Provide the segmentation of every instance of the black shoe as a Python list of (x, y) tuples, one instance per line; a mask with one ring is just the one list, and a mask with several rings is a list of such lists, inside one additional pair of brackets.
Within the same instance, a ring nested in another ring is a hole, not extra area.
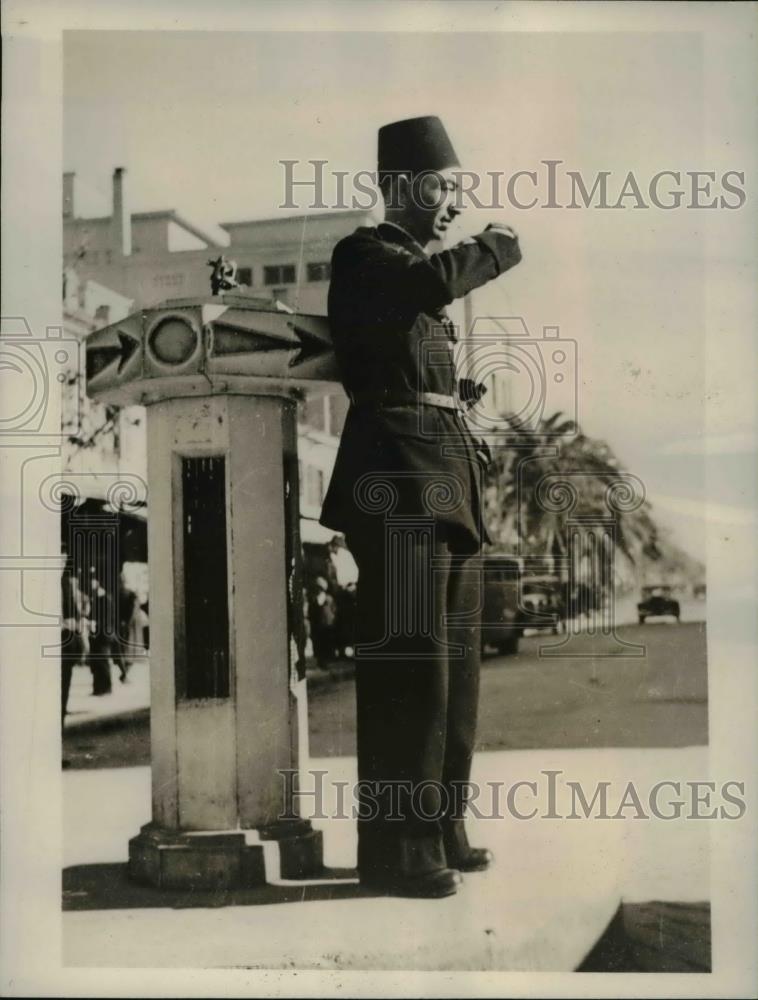
[(489, 849), (470, 847), (463, 823), (458, 820), (447, 824), (443, 832), (443, 840), (447, 865), (462, 872), (476, 872), (488, 870), (494, 862), (494, 856)]
[(468, 873), (473, 872), (484, 871), (490, 868), (494, 862), (494, 856), (490, 849), (469, 847), (463, 855), (458, 857), (448, 854), (448, 863), (455, 866), (459, 871)]
[(462, 877), (459, 871), (447, 868), (443, 868), (418, 875), (387, 874), (383, 875), (376, 873), (360, 876), (360, 885), (369, 890), (383, 894), (411, 898), (442, 898), (455, 894), (462, 881)]

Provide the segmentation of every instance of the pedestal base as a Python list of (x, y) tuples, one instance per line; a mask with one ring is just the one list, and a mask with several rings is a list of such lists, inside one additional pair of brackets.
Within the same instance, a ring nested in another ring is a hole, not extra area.
[(280, 873), (282, 879), (301, 879), (316, 876), (323, 871), (323, 836), (321, 832), (313, 830), (309, 821), (297, 819), (289, 821), (283, 821), (258, 829), (261, 840), (274, 840), (279, 843)]
[(246, 845), (243, 833), (199, 834), (169, 831), (147, 824), (129, 843), (129, 875), (135, 881), (159, 888), (206, 889), (248, 888), (266, 884), (263, 848), (258, 845)]
[[(246, 844), (244, 833), (226, 833), (212, 834), (171, 831), (148, 824), (129, 843), (129, 874), (133, 881), (163, 889), (217, 889), (250, 888), (266, 884), (263, 846)], [(323, 871), (323, 840), (321, 832), (313, 830), (308, 821), (299, 820), (274, 824), (258, 831), (262, 840), (275, 840), (279, 846), (280, 876), (284, 879), (302, 879), (315, 876)]]

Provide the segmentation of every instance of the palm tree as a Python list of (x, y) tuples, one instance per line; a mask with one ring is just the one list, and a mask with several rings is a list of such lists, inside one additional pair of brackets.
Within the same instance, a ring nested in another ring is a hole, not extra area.
[[(565, 566), (573, 561), (576, 574), (576, 559), (587, 563), (589, 572), (599, 569), (599, 563), (615, 558), (616, 550), (633, 566), (641, 558), (658, 558), (658, 533), (649, 504), (643, 494), (611, 509), (608, 502), (614, 491), (622, 490), (634, 483), (606, 442), (587, 437), (575, 422), (557, 412), (532, 429), (513, 418), (506, 418), (507, 425), (491, 466), (486, 494), (486, 517), (495, 546), (529, 556), (548, 556)], [(598, 530), (609, 517), (613, 517), (612, 532)]]

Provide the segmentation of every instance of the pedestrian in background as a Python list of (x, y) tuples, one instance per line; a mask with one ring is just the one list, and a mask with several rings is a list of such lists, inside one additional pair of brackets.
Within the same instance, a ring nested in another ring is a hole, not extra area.
[(336, 602), (335, 645), (339, 656), (353, 656), (355, 641), (356, 591), (358, 575), (358, 567), (342, 536), (334, 535), (328, 546), (329, 556), (330, 578), (333, 582), (331, 590)]
[(88, 660), (93, 680), (92, 694), (97, 697), (112, 693), (111, 666), (111, 655), (113, 638), (115, 631), (115, 615), (113, 601), (95, 574), (92, 567), (89, 587), (90, 621), (89, 652)]
[(74, 667), (83, 662), (89, 651), (83, 605), (83, 597), (77, 577), (74, 573), (71, 565), (68, 561), (61, 577), (61, 602), (62, 616), (61, 639), (61, 725), (64, 726)]
[(130, 655), (132, 647), (131, 642), (133, 622), (137, 607), (137, 595), (126, 583), (122, 572), (116, 601), (117, 621), (118, 627), (112, 639), (111, 647), (113, 659), (119, 670), (121, 683), (126, 683), (132, 660)]
[(330, 592), (327, 580), (323, 577), (317, 577), (314, 586), (314, 590), (309, 601), (308, 614), (314, 656), (320, 669), (327, 670), (335, 658), (336, 650), (336, 622), (337, 612), (336, 601)]

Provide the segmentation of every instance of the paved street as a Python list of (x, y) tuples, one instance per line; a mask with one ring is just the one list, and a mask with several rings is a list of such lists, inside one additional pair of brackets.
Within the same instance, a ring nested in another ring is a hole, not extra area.
[[(479, 733), (480, 749), (582, 748), (597, 747), (676, 747), (708, 743), (706, 625), (688, 621), (678, 626), (664, 621), (619, 627), (618, 636), (625, 642), (644, 646), (644, 656), (636, 658), (607, 656), (617, 645), (609, 638), (583, 634), (573, 638), (572, 656), (547, 657), (539, 654), (546, 646), (566, 639), (546, 634), (525, 637), (517, 657), (487, 656), (483, 665)], [(126, 721), (116, 719), (96, 731), (88, 727), (67, 729), (63, 750), (72, 767), (111, 767), (149, 764), (149, 716), (146, 708)], [(318, 756), (346, 756), (355, 753), (354, 683), (349, 675), (334, 679), (317, 677), (310, 684), (309, 704), (311, 752)], [(129, 686), (146, 685), (147, 666), (139, 663), (130, 678)], [(78, 684), (88, 685), (86, 672), (79, 669)], [(130, 690), (130, 707), (136, 701)]]
[[(485, 657), (481, 687), (479, 737), (480, 749), (580, 748), (585, 747), (670, 747), (705, 744), (708, 740), (707, 717), (707, 666), (705, 626), (701, 622), (678, 625), (656, 623), (620, 627), (618, 634), (626, 642), (645, 646), (645, 656), (636, 659), (605, 656), (616, 644), (605, 637), (576, 636), (572, 657), (541, 657), (540, 649), (565, 638), (542, 634), (525, 638), (516, 657)], [(353, 753), (355, 729), (353, 687), (348, 680), (335, 685), (313, 686), (310, 695), (311, 749), (318, 756), (341, 755)]]

